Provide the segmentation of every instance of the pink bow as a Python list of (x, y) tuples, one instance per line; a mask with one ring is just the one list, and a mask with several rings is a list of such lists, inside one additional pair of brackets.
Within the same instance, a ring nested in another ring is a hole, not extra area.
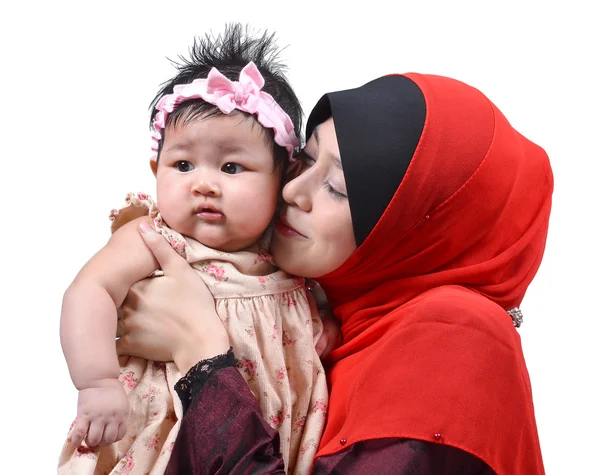
[(264, 78), (254, 63), (250, 62), (240, 72), (239, 81), (232, 81), (219, 72), (216, 68), (212, 68), (206, 79), (196, 79), (192, 83), (174, 86), (173, 94), (163, 96), (156, 106), (158, 111), (153, 122), (154, 130), (152, 137), (153, 142), (152, 150), (157, 153), (162, 130), (164, 130), (168, 115), (173, 112), (178, 105), (187, 100), (200, 98), (216, 106), (225, 114), (237, 109), (256, 116), (257, 121), (264, 127), (274, 129), (274, 142), (286, 148), (291, 160), (295, 146), (299, 146), (299, 140), (295, 135), (293, 123), (290, 118), (269, 94), (262, 91), (264, 84)]
[(249, 62), (240, 73), (239, 82), (232, 81), (223, 75), (214, 67), (210, 72), (206, 80), (206, 91), (216, 99), (215, 105), (226, 114), (237, 108), (241, 108), (247, 112), (253, 114), (256, 112), (258, 103), (260, 99), (261, 90), (264, 85), (264, 79), (254, 64)]

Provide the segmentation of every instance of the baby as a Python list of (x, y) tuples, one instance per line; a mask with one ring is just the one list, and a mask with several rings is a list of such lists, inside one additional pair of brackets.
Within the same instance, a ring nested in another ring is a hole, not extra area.
[(111, 213), (113, 234), (108, 243), (84, 266), (64, 295), (61, 323), (61, 341), (72, 379), (79, 392), (77, 416), (59, 460), (59, 474), (123, 473), (163, 474), (182, 419), (182, 406), (173, 388), (181, 375), (174, 363), (151, 362), (133, 357), (117, 358), (115, 351), (116, 314), (131, 286), (150, 275), (161, 275), (156, 260), (138, 234), (139, 219), (149, 219), (169, 243), (197, 270), (215, 297), (217, 311), (227, 329), (240, 369), (261, 407), (264, 419), (279, 430), (287, 473), (308, 473), (324, 426), (328, 397), (324, 372), (314, 346), (323, 329), (313, 300), (301, 280), (276, 269), (268, 252), (270, 225), (278, 204), (283, 173), (299, 141), (295, 132), (300, 129), (301, 106), (277, 63), (272, 34), (254, 38), (245, 35), (240, 25), (233, 25), (217, 38), (207, 37), (194, 43), (190, 58), (178, 66), (178, 74), (165, 85), (154, 100), (152, 170), (157, 180), (157, 203), (144, 193), (128, 194), (126, 208)]

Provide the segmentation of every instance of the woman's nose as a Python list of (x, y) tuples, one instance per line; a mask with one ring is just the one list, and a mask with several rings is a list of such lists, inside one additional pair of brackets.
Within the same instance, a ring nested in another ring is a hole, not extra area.
[(295, 205), (296, 206), (304, 211), (310, 211), (312, 206), (311, 189), (310, 183), (306, 178), (306, 173), (296, 176), (286, 183), (282, 191), (282, 196), (285, 202), (291, 205)]

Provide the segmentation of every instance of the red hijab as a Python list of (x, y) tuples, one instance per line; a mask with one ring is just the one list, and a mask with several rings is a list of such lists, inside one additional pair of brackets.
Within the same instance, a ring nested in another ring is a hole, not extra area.
[[(354, 443), (376, 438), (412, 438), (455, 446), (480, 458), (499, 474), (528, 475), (544, 473), (533, 408), (531, 388), (518, 334), (507, 311), (519, 305), (542, 260), (548, 227), (553, 179), (546, 152), (517, 132), (497, 108), (478, 90), (450, 78), (412, 73), (381, 78), (357, 89), (325, 95), (311, 115), (307, 134), (328, 116), (333, 115), (359, 248), (339, 269), (317, 280), (324, 287), (335, 315), (342, 323), (343, 344), (331, 354), (329, 417), (318, 456), (335, 453)], [(398, 96), (411, 95), (421, 94), (412, 110), (409, 102), (397, 102)], [(404, 116), (395, 115), (390, 104), (406, 104)], [(379, 207), (384, 206), (369, 224), (366, 211)], [(382, 198), (390, 187), (390, 175), (396, 180), (387, 198)]]

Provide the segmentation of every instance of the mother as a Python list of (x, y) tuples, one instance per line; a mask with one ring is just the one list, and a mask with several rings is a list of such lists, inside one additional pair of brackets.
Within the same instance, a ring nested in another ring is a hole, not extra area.
[[(319, 281), (340, 324), (344, 342), (329, 355), (330, 408), (314, 469), (314, 473), (398, 473), (527, 474), (544, 474), (533, 408), (530, 383), (517, 330), (521, 318), (517, 309), (543, 258), (554, 181), (545, 151), (515, 131), (499, 110), (479, 90), (447, 77), (412, 74), (384, 76), (355, 89), (323, 95), (309, 118), (301, 171), (282, 191), (285, 202), (271, 247), (278, 266), (289, 272)], [(130, 295), (119, 352), (153, 358), (173, 359), (184, 372), (202, 359), (177, 386), (188, 408), (168, 473), (279, 473), (283, 467), (278, 455), (277, 433), (261, 419), (259, 410), (237, 368), (207, 292), (198, 295), (199, 279), (152, 231), (143, 235), (165, 270), (167, 277), (142, 284)], [(193, 324), (186, 316), (198, 315)]]

